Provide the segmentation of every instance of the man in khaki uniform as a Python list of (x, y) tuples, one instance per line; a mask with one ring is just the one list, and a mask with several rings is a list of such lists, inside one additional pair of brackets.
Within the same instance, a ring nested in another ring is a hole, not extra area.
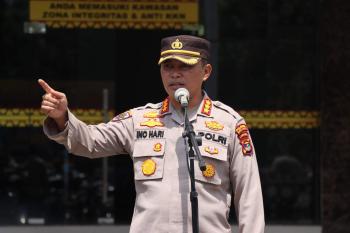
[(231, 229), (228, 219), (231, 202), (233, 198), (239, 225), (239, 233), (264, 233), (264, 216), (262, 195), (256, 156), (248, 129), (242, 117), (231, 108), (218, 101), (213, 101), (202, 89), (202, 83), (209, 78), (212, 68), (208, 62), (210, 45), (208, 41), (197, 37), (183, 35), (164, 38), (161, 43), (160, 68), (163, 85), (169, 97), (157, 104), (146, 104), (145, 106), (132, 109), (117, 116), (107, 124), (87, 125), (79, 120), (68, 110), (66, 95), (53, 89), (43, 80), (38, 81), (46, 92), (41, 105), (41, 110), (48, 116), (44, 123), (44, 132), (51, 139), (65, 146), (71, 153), (92, 158), (129, 153), (133, 161), (136, 192), (136, 200), (130, 232), (135, 233), (141, 232), (166, 233), (192, 232), (190, 197), (190, 184), (184, 140), (182, 136), (184, 121), (180, 105), (174, 97), (174, 92), (181, 87), (187, 88), (190, 94), (189, 109), (189, 117), (196, 133), (202, 136), (203, 141), (200, 151), (206, 163), (206, 170), (202, 172), (195, 161), (195, 176), (199, 207), (199, 233), (230, 233)]

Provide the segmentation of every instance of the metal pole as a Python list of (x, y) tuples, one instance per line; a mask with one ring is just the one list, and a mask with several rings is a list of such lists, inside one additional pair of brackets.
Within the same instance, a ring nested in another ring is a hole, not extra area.
[(69, 169), (70, 171), (69, 162), (69, 156), (67, 150), (63, 150), (63, 155), (64, 159), (63, 166), (63, 175), (64, 193), (64, 204), (67, 204), (69, 200)]
[[(108, 158), (106, 157), (105, 156), (102, 160), (102, 202), (105, 206), (107, 204), (108, 198)], [(104, 122), (107, 123), (109, 119), (108, 114), (108, 89), (103, 89), (103, 114)]]
[(188, 140), (190, 148), (189, 154), (190, 170), (190, 177), (191, 189), (190, 196), (192, 215), (192, 227), (193, 233), (198, 233), (199, 231), (199, 220), (198, 201), (198, 194), (196, 190), (195, 184), (194, 161), (195, 157), (192, 143), (189, 137)]

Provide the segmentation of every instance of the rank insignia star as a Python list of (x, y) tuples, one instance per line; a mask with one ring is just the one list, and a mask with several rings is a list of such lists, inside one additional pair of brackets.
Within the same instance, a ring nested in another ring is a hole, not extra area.
[(212, 178), (215, 174), (215, 169), (214, 165), (210, 164), (207, 163), (206, 166), (206, 170), (202, 172), (203, 176), (207, 178)]
[(151, 159), (148, 159), (144, 161), (141, 166), (142, 169), (142, 173), (146, 176), (150, 176), (154, 174), (156, 170), (156, 163), (155, 161)]
[(206, 152), (212, 155), (217, 154), (218, 154), (218, 149), (214, 147), (207, 146), (204, 148), (205, 152)]
[(169, 110), (169, 97), (165, 99), (162, 103), (161, 114), (167, 113)]
[(209, 116), (210, 116), (212, 107), (212, 103), (210, 99), (209, 98), (205, 98), (207, 99), (204, 99), (203, 107), (202, 108), (201, 113), (206, 115)]
[(156, 127), (162, 127), (164, 126), (164, 122), (163, 124), (159, 119), (155, 118), (151, 118), (146, 121), (141, 123), (140, 122), (140, 126), (146, 126), (151, 128)]
[(156, 152), (160, 152), (162, 149), (162, 144), (160, 143), (156, 143), (153, 148), (154, 151)]
[(216, 121), (205, 121), (205, 123), (206, 127), (210, 129), (215, 131), (219, 131), (223, 129), (224, 127), (224, 126)]

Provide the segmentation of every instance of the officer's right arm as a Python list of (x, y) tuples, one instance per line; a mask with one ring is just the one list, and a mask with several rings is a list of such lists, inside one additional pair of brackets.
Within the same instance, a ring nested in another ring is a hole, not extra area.
[(79, 120), (68, 110), (68, 120), (65, 129), (61, 132), (57, 127), (55, 121), (51, 118), (47, 118), (44, 122), (44, 133), (51, 139), (65, 146), (69, 152), (78, 155), (94, 158), (119, 154), (130, 154), (133, 141), (133, 124), (131, 116), (123, 119), (114, 118), (113, 120), (105, 124), (91, 125), (87, 125), (83, 122)]
[(106, 124), (92, 125), (87, 125), (75, 117), (68, 109), (68, 102), (65, 94), (57, 91), (52, 88), (43, 80), (39, 79), (38, 82), (46, 93), (43, 95), (43, 99), (41, 105), (41, 111), (48, 116), (44, 122), (44, 132), (49, 138), (65, 146), (70, 153), (85, 156), (92, 158), (117, 154), (128, 153), (130, 154), (133, 141), (133, 125), (131, 115), (130, 113), (122, 115), (124, 117), (118, 117)]

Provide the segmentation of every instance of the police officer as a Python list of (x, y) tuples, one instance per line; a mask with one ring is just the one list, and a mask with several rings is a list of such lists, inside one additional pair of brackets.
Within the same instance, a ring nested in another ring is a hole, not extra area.
[(38, 81), (46, 93), (43, 97), (41, 109), (47, 116), (44, 122), (44, 132), (51, 139), (65, 146), (70, 153), (93, 158), (128, 153), (133, 161), (136, 193), (136, 200), (130, 232), (135, 233), (141, 232), (164, 233), (192, 232), (191, 219), (191, 208), (189, 199), (190, 185), (184, 139), (182, 135), (184, 122), (180, 104), (175, 100), (174, 93), (180, 86), (185, 88), (190, 92), (189, 109), (189, 118), (197, 134), (202, 136), (203, 141), (200, 151), (206, 163), (206, 170), (202, 172), (195, 163), (195, 176), (199, 207), (199, 233), (229, 233), (231, 229), (228, 219), (232, 197), (238, 219), (239, 233), (264, 233), (264, 214), (260, 180), (255, 152), (247, 126), (243, 118), (231, 108), (218, 101), (213, 101), (202, 89), (202, 83), (208, 79), (213, 68), (209, 63), (209, 50), (210, 44), (207, 40), (197, 37), (185, 35), (162, 38), (159, 63), (162, 81), (168, 97), (161, 102), (132, 109), (117, 116), (106, 124), (87, 125), (76, 118), (69, 110), (65, 94), (55, 90), (42, 80)]

